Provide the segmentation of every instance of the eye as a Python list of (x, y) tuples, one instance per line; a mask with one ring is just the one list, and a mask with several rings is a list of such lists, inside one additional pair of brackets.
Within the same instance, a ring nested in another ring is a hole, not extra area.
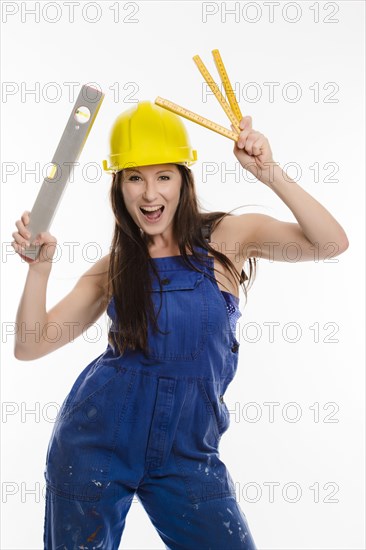
[(130, 175), (132, 176), (128, 177), (128, 180), (135, 181), (137, 181), (132, 178), (138, 178), (141, 176), (135, 175)]
[(164, 175), (159, 177), (163, 178), (167, 178), (169, 181), (170, 177), (171, 176), (169, 176)]

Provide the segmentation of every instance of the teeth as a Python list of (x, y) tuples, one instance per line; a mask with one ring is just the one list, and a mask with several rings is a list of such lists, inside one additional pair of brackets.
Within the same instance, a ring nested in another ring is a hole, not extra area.
[(162, 207), (161, 206), (159, 207), (141, 207), (141, 209), (149, 212), (153, 212), (158, 210)]

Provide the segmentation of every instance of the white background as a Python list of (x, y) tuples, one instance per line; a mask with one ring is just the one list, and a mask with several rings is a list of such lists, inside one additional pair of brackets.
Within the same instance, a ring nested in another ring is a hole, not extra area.
[[(345, 230), (351, 245), (345, 253), (329, 262), (271, 262), (259, 259), (257, 279), (249, 294), (247, 307), (241, 290), (242, 317), (238, 324), (240, 355), (237, 375), (225, 394), (232, 424), (220, 444), (221, 455), (238, 487), (238, 500), (246, 515), (258, 549), (285, 550), (322, 549), (364, 549), (364, 215), (364, 2), (209, 2), (119, 2), (119, 21), (114, 22), (118, 2), (75, 3), (74, 22), (69, 22), (70, 12), (63, 2), (2, 2), (2, 183), (1, 187), (2, 273), (1, 297), (2, 335), (2, 549), (42, 549), (44, 502), (44, 461), (55, 414), (79, 372), (107, 346), (107, 314), (97, 322), (102, 333), (93, 343), (94, 332), (34, 362), (21, 362), (14, 358), (12, 331), (28, 268), (9, 246), (15, 226), (23, 211), (31, 209), (44, 177), (24, 174), (24, 170), (50, 162), (82, 83), (98, 83), (106, 95), (73, 177), (49, 231), (58, 238), (60, 256), (52, 269), (47, 292), (47, 310), (64, 297), (93, 262), (107, 253), (114, 228), (108, 194), (112, 177), (95, 169), (108, 154), (110, 128), (118, 114), (138, 101), (162, 96), (229, 128), (229, 123), (217, 100), (208, 93), (192, 57), (198, 53), (214, 77), (219, 80), (210, 50), (219, 49), (244, 113), (252, 115), (254, 128), (268, 136), (275, 160), (283, 167), (292, 162), (287, 173), (331, 212)], [(294, 215), (275, 193), (243, 172), (238, 180), (221, 169), (233, 170), (237, 162), (232, 152), (234, 142), (186, 120), (192, 146), (198, 150), (199, 160), (193, 167), (199, 197), (206, 210), (228, 210), (243, 205), (257, 204), (235, 213), (261, 212), (285, 221), (296, 221)], [(164, 549), (164, 545), (136, 498), (131, 507), (121, 545), (125, 549)], [(204, 178), (206, 163), (217, 163), (217, 174)], [(267, 323), (278, 323), (271, 343)], [(6, 163), (15, 163), (17, 173), (10, 177)], [(271, 423), (268, 403), (278, 403)], [(276, 82), (273, 101), (269, 96), (269, 82)], [(67, 82), (78, 83), (70, 99)], [(287, 404), (296, 403), (300, 419), (291, 423), (296, 408)], [(286, 323), (298, 324), (298, 341), (293, 341), (296, 331)], [(295, 87), (287, 84), (295, 83), (301, 97), (293, 102)], [(298, 486), (298, 502), (291, 502), (296, 492), (288, 484)], [(76, 243), (74, 259), (70, 256), (70, 243)], [(267, 486), (276, 483), (273, 500)], [(319, 179), (311, 167), (319, 163)], [(28, 10), (38, 9), (39, 21)], [(39, 86), (39, 94), (24, 93)], [(269, 4), (276, 4), (272, 21)]]

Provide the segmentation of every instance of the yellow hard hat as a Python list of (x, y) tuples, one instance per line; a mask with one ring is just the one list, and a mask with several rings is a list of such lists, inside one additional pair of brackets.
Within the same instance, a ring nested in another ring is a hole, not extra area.
[(172, 163), (191, 165), (197, 160), (197, 151), (192, 149), (187, 131), (179, 116), (149, 101), (142, 101), (118, 116), (112, 128), (110, 136), (110, 167), (107, 160), (103, 160), (103, 169), (108, 172), (118, 171), (128, 167)]

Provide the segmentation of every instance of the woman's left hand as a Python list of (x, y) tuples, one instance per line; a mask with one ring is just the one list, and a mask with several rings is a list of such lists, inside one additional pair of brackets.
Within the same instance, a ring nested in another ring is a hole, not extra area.
[[(236, 142), (235, 142), (233, 151), (241, 166), (254, 175), (257, 179), (266, 184), (272, 180), (273, 174), (273, 166), (276, 164), (273, 159), (271, 149), (267, 138), (259, 132), (252, 129), (252, 116), (247, 116), (242, 118), (239, 125), (241, 131)], [(232, 130), (235, 132), (235, 128), (231, 125)]]

